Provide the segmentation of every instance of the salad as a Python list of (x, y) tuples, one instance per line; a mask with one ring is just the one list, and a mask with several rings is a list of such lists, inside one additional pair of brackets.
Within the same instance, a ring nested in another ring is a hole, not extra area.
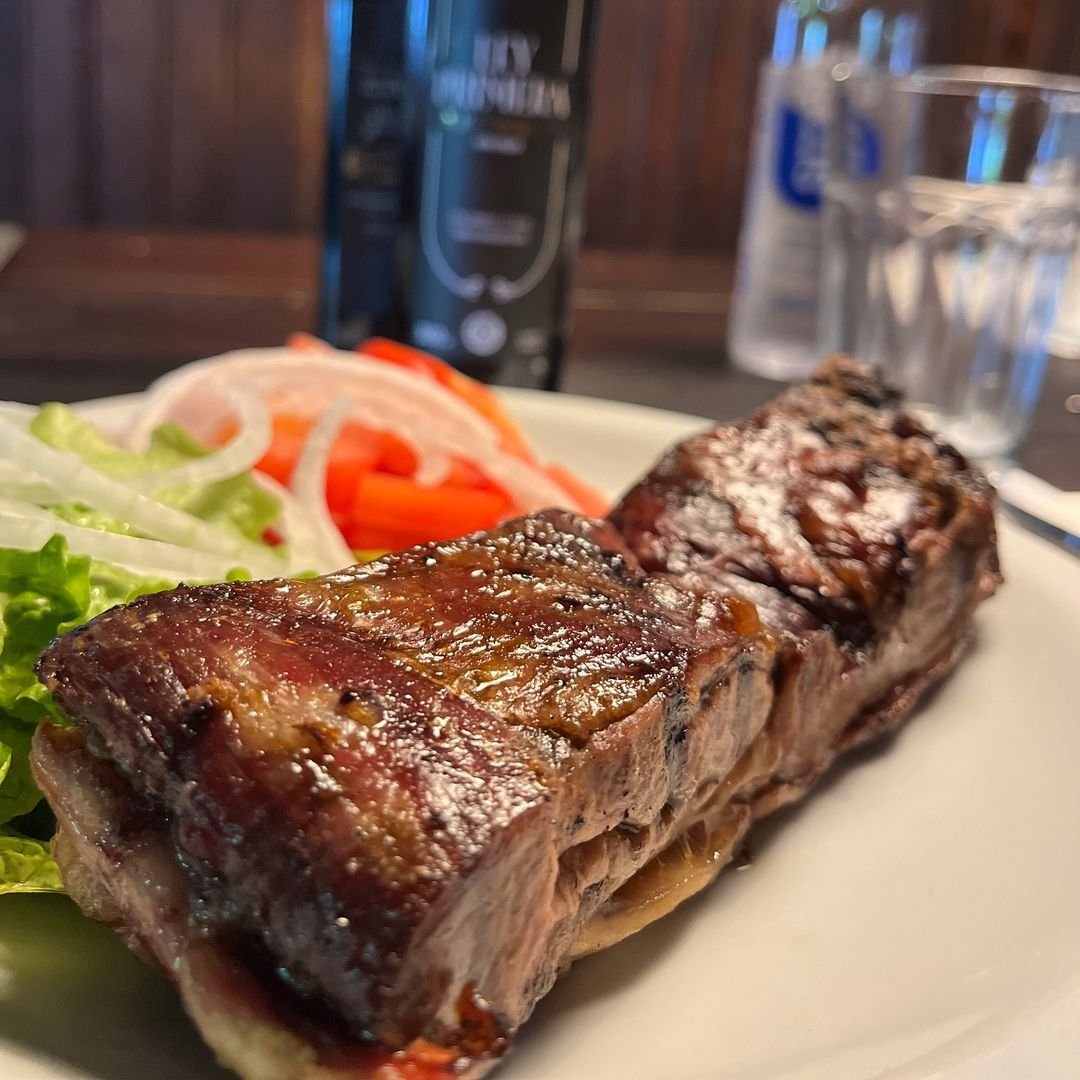
[(60, 719), (33, 669), (48, 641), (115, 605), (180, 584), (318, 573), (422, 542), (450, 539), (544, 507), (557, 505), (598, 516), (607, 508), (598, 495), (560, 465), (543, 464), (494, 392), (433, 357), (393, 342), (377, 338), (346, 354), (312, 337), (296, 334), (284, 348), (241, 351), (187, 365), (157, 381), (142, 396), (123, 431), (103, 431), (68, 406), (0, 403), (0, 892), (61, 891), (62, 884), (48, 847), (54, 824), (30, 775), (29, 740), (40, 721)]

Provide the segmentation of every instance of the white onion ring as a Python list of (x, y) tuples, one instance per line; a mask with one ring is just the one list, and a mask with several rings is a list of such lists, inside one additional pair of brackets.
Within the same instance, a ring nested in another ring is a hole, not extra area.
[(0, 488), (6, 496), (23, 502), (41, 505), (66, 501), (54, 486), (42, 479), (30, 470), (5, 460), (0, 460)]
[(331, 452), (351, 408), (351, 402), (346, 398), (340, 398), (323, 413), (311, 430), (299, 456), (291, 478), (290, 488), (303, 510), (310, 515), (309, 522), (317, 537), (317, 553), (321, 565), (314, 567), (320, 571), (336, 570), (351, 564), (355, 561), (330, 513), (326, 498), (327, 471)]
[(138, 531), (156, 539), (223, 557), (259, 576), (274, 576), (283, 568), (266, 548), (219, 529), (196, 517), (168, 506), (126, 485), (94, 470), (74, 454), (54, 449), (21, 429), (7, 417), (0, 415), (0, 454), (54, 486), (60, 497), (87, 504), (118, 520), (128, 522)]
[[(231, 411), (240, 422), (240, 428), (232, 440), (218, 450), (175, 467), (142, 474), (135, 479), (142, 490), (154, 491), (169, 487), (210, 484), (226, 480), (250, 471), (266, 453), (272, 441), (272, 427), (269, 412), (264, 401), (256, 395), (229, 386), (225, 392)], [(146, 447), (149, 443), (149, 436), (144, 433), (144, 426), (140, 424), (133, 433), (132, 440)]]
[(318, 539), (299, 503), (291, 491), (266, 474), (255, 472), (251, 476), (256, 483), (278, 499), (281, 509), (281, 516), (273, 527), (283, 536), (290, 574), (315, 571), (316, 567), (311, 562), (311, 554), (318, 548)]
[(102, 560), (148, 578), (172, 581), (212, 581), (222, 579), (238, 565), (226, 559), (169, 543), (89, 528), (68, 523), (43, 510), (8, 499), (0, 499), (0, 546), (29, 550), (39, 549), (54, 535), (63, 535), (71, 552)]
[[(168, 419), (177, 419), (206, 439), (214, 436), (205, 426), (215, 414), (206, 394), (220, 393), (226, 377), (239, 380), (247, 389), (260, 391), (274, 408), (288, 408), (302, 415), (315, 415), (343, 395), (353, 403), (349, 415), (374, 429), (390, 432), (414, 448), (418, 456), (417, 482), (433, 485), (445, 477), (451, 454), (477, 462), (508, 494), (520, 512), (529, 512), (547, 506), (568, 504), (568, 494), (541, 471), (502, 451), (499, 432), (491, 423), (443, 387), (418, 374), (361, 355), (333, 350), (310, 352), (281, 348), (237, 351), (187, 365), (152, 384), (136, 432), (145, 433)], [(198, 396), (198, 412), (185, 416), (182, 405)]]
[(30, 421), (40, 411), (37, 407), (18, 402), (8, 401), (1, 401), (0, 406), (0, 415), (18, 423), (24, 428), (28, 426)]

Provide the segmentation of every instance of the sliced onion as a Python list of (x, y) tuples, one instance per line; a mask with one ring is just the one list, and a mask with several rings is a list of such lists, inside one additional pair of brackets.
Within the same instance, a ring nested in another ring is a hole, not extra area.
[(74, 454), (53, 449), (22, 430), (7, 417), (0, 416), (0, 453), (14, 463), (31, 471), (56, 488), (60, 497), (91, 505), (97, 510), (126, 523), (150, 537), (222, 556), (260, 576), (273, 576), (282, 566), (268, 554), (266, 549), (215, 527), (196, 517), (168, 506), (94, 470)]
[(65, 501), (54, 486), (39, 477), (31, 471), (5, 460), (0, 460), (0, 488), (6, 496), (28, 503), (43, 504)]
[[(272, 441), (272, 427), (269, 412), (264, 401), (256, 395), (231, 387), (225, 393), (231, 410), (240, 425), (236, 435), (228, 444), (208, 455), (175, 467), (141, 475), (137, 479), (138, 486), (144, 490), (152, 491), (170, 487), (209, 484), (233, 478), (249, 471), (264, 456)], [(148, 445), (149, 437), (144, 435), (144, 424), (139, 424), (132, 436), (135, 445)]]
[(171, 418), (192, 427), (196, 434), (213, 437), (207, 427), (220, 412), (221, 387), (226, 376), (264, 394), (272, 409), (291, 410), (301, 415), (316, 415), (343, 395), (351, 401), (350, 416), (373, 428), (394, 434), (416, 451), (418, 462), (416, 478), (419, 483), (436, 484), (445, 478), (453, 454), (477, 462), (508, 494), (519, 509), (525, 512), (552, 505), (567, 505), (567, 493), (542, 472), (502, 451), (498, 429), (451, 392), (421, 375), (357, 354), (335, 351), (305, 352), (284, 348), (240, 351), (196, 362), (162, 378), (149, 388), (146, 409), (136, 430), (146, 431)]
[(315, 552), (319, 543), (318, 536), (293, 493), (270, 476), (257, 472), (252, 474), (254, 481), (278, 499), (281, 507), (281, 517), (274, 527), (282, 534), (285, 544), (284, 551), (287, 556), (290, 574), (315, 571), (311, 553)]
[(0, 546), (25, 550), (39, 550), (53, 535), (62, 534), (72, 552), (96, 558), (149, 578), (168, 580), (215, 581), (225, 577), (238, 565), (231, 561), (165, 542), (118, 534), (71, 524), (35, 507), (7, 499), (0, 499)]
[[(149, 448), (153, 432), (161, 425), (170, 421), (178, 423), (192, 434), (208, 443), (217, 438), (222, 428), (230, 419), (233, 407), (219, 379), (200, 377), (200, 391), (197, 401), (189, 396), (187, 372), (202, 361), (182, 366), (153, 382), (140, 396), (138, 412), (125, 440), (127, 447), (139, 453)], [(185, 412), (184, 404), (189, 402), (189, 408)]]
[(2, 401), (0, 405), (0, 415), (18, 423), (22, 427), (26, 427), (39, 410), (37, 407), (18, 402)]
[(352, 407), (352, 402), (347, 398), (340, 398), (324, 411), (308, 435), (292, 475), (290, 486), (317, 537), (317, 555), (322, 565), (315, 567), (321, 571), (337, 570), (355, 561), (332, 517), (326, 499), (327, 470), (331, 453), (341, 428)]

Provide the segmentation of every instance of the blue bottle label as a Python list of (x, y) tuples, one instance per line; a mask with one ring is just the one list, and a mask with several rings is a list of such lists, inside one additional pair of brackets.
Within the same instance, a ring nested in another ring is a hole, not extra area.
[(825, 124), (806, 115), (790, 105), (784, 104), (779, 109), (778, 138), (776, 161), (776, 185), (783, 198), (795, 206), (810, 211), (817, 211), (821, 205), (822, 177), (824, 158)]
[(856, 180), (867, 180), (878, 176), (882, 170), (882, 150), (880, 133), (867, 117), (853, 110), (844, 115), (843, 129), (845, 164), (846, 172), (849, 177)]

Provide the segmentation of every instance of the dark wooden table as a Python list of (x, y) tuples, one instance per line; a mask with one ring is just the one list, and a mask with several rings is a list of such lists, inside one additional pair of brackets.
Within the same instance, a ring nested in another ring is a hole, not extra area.
[[(239, 347), (280, 344), (290, 331), (315, 327), (318, 242), (310, 235), (255, 235), (229, 232), (128, 234), (96, 231), (36, 231), (0, 276), (0, 397), (27, 401), (84, 399), (140, 389), (160, 373), (189, 360)], [(586, 251), (581, 258), (572, 299), (574, 323), (563, 388), (570, 392), (624, 400), (724, 419), (745, 414), (776, 392), (777, 384), (740, 373), (730, 366), (723, 346), (732, 273), (731, 261), (714, 257), (614, 251)], [(1066, 399), (1080, 393), (1080, 361), (1052, 360), (1036, 420), (1020, 457), (1026, 467), (1061, 487), (1080, 490), (1080, 417), (1066, 409)]]

